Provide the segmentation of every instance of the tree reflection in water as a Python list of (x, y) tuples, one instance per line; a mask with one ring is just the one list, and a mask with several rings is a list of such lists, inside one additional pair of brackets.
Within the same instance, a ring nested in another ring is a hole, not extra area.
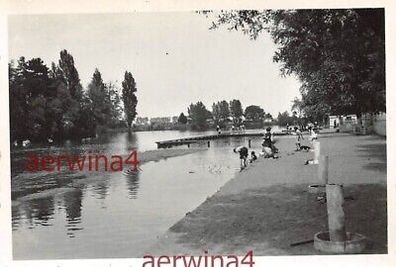
[(82, 207), (83, 191), (81, 190), (76, 190), (74, 191), (68, 192), (63, 195), (63, 199), (66, 213), (66, 222), (67, 234), (70, 238), (74, 238), (75, 237), (75, 233), (73, 232), (81, 230), (84, 228), (78, 226), (81, 222), (81, 211)]
[(130, 169), (126, 171), (125, 170), (124, 174), (126, 178), (127, 187), (128, 193), (128, 197), (131, 199), (137, 199), (137, 197), (139, 186), (139, 171), (135, 171)]

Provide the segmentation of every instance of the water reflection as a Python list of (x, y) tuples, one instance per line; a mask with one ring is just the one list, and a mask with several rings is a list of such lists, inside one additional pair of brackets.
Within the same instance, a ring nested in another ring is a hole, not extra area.
[[(212, 141), (210, 149), (202, 152), (155, 162), (149, 162), (141, 166), (142, 171), (108, 172), (84, 172), (68, 171), (65, 165), (60, 172), (48, 173), (27, 173), (20, 169), (22, 159), (25, 159), (22, 150), (12, 154), (13, 168), (11, 185), (13, 202), (12, 213), (12, 222), (14, 249), (14, 255), (17, 259), (65, 257), (63, 258), (115, 257), (136, 256), (151, 242), (187, 212), (201, 203), (207, 196), (212, 194), (231, 177), (239, 167), (238, 157), (232, 151), (232, 147), (248, 142), (246, 138), (231, 138)], [(179, 137), (177, 133), (147, 132), (145, 133), (122, 133), (81, 145), (75, 144), (54, 148), (35, 148), (37, 153), (47, 154), (51, 153), (81, 155), (99, 153), (106, 155), (124, 155), (136, 148), (139, 152), (156, 148), (155, 141)], [(68, 190), (35, 199), (21, 201), (21, 197), (54, 189), (64, 189)], [(195, 144), (196, 146), (207, 147), (207, 142)], [(188, 132), (181, 135), (189, 135)]]
[(49, 197), (47, 198), (30, 200), (23, 203), (12, 209), (13, 229), (14, 230), (18, 229), (20, 220), (23, 220), (28, 226), (31, 229), (38, 225), (46, 226), (50, 226), (50, 220), (53, 219), (53, 216), (55, 208), (54, 197)]
[(83, 191), (78, 189), (73, 191), (65, 193), (63, 197), (63, 203), (65, 208), (66, 214), (66, 222), (67, 234), (70, 238), (74, 238), (75, 236), (75, 231), (79, 231), (83, 229), (83, 228), (78, 226), (81, 222), (81, 213), (82, 207)]
[(132, 199), (136, 199), (138, 194), (139, 184), (139, 173), (138, 171), (128, 170), (123, 174), (125, 175), (128, 193), (129, 198)]
[(109, 177), (105, 177), (107, 178), (102, 179), (99, 181), (95, 181), (92, 185), (92, 196), (98, 199), (100, 199), (105, 200), (109, 193), (109, 189), (110, 185)]
[(38, 226), (53, 226), (51, 222), (54, 218), (56, 208), (59, 210), (65, 209), (65, 217), (66, 227), (68, 231), (67, 235), (72, 235), (72, 232), (82, 230), (82, 228), (76, 226), (81, 223), (82, 200), (84, 196), (83, 191), (78, 189), (65, 192), (57, 196), (57, 195), (45, 197), (41, 197), (36, 199), (30, 199), (14, 205), (12, 209), (12, 226), (13, 231), (18, 230), (22, 221), (30, 230)]

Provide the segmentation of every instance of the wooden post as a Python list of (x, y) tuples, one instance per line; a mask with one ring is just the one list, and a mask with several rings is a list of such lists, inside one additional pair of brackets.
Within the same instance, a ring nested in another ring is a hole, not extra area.
[(328, 221), (329, 233), (330, 241), (346, 241), (345, 220), (345, 216), (343, 208), (344, 199), (343, 194), (343, 189), (342, 185), (332, 184), (327, 184), (326, 187), (327, 209), (328, 217)]
[(187, 143), (187, 147), (190, 148), (190, 143)]
[(208, 141), (208, 148), (210, 148), (210, 141)]
[(249, 139), (248, 142), (248, 147), (251, 148), (251, 139)]
[(319, 159), (318, 174), (319, 180), (322, 185), (326, 185), (328, 182), (328, 177), (329, 161), (329, 157), (326, 155), (322, 155)]

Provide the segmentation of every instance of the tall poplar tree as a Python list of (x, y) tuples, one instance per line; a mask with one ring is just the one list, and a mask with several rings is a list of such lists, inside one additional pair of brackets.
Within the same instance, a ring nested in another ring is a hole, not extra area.
[(138, 102), (135, 93), (137, 91), (136, 87), (136, 83), (131, 73), (131, 72), (126, 71), (124, 76), (124, 80), (122, 83), (122, 97), (124, 105), (124, 110), (129, 130), (130, 129), (133, 121), (135, 118), (137, 114), (136, 110), (137, 102)]
[(104, 126), (109, 122), (111, 118), (111, 114), (112, 110), (110, 96), (101, 76), (101, 74), (98, 69), (95, 69), (92, 79), (88, 87), (88, 95), (91, 101), (92, 105), (92, 110), (97, 124)]

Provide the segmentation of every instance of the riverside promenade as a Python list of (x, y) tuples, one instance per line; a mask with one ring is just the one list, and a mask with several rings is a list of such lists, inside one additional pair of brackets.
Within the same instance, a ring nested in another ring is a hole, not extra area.
[[(305, 161), (313, 158), (313, 152), (295, 152), (295, 139), (289, 136), (280, 138), (276, 144), (280, 151), (280, 159), (266, 159), (261, 157), (227, 183), (198, 207), (172, 226), (166, 233), (158, 238), (158, 242), (146, 252), (152, 255), (200, 255), (206, 250), (211, 254), (230, 255), (245, 255), (247, 251), (253, 250), (255, 256), (274, 255), (297, 255), (322, 254), (313, 248), (313, 243), (295, 246), (289, 246), (293, 243), (312, 239), (315, 233), (327, 230), (327, 215), (326, 204), (317, 200), (316, 195), (308, 193), (307, 186), (318, 182), (318, 165), (304, 165)], [(346, 230), (363, 234), (369, 239), (369, 244), (364, 253), (387, 253), (387, 216), (386, 139), (378, 136), (357, 136), (341, 133), (327, 133), (319, 135), (322, 155), (329, 155), (329, 183), (340, 183), (344, 185), (344, 195), (347, 199), (344, 205), (346, 220)], [(302, 144), (309, 144), (306, 139)]]

